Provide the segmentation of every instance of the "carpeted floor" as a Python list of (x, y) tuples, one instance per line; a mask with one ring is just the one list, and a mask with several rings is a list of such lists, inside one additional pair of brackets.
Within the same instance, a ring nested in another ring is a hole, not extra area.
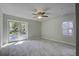
[(48, 40), (24, 40), (26, 41), (21, 41), (16, 43), (10, 44), (12, 45), (8, 45), (6, 46), (1, 48), (0, 51), (0, 55), (7, 56), (75, 56), (76, 54), (76, 48), (72, 46), (67, 45), (62, 43), (59, 43)]

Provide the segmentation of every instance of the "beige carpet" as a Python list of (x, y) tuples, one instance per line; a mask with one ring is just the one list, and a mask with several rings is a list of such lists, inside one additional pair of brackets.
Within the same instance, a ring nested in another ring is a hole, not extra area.
[(62, 43), (59, 43), (47, 40), (24, 40), (26, 41), (22, 41), (15, 43), (12, 44), (1, 48), (0, 51), (0, 55), (2, 55), (5, 56), (3, 55), (10, 56), (75, 56), (76, 54), (76, 48), (72, 46), (67, 45)]

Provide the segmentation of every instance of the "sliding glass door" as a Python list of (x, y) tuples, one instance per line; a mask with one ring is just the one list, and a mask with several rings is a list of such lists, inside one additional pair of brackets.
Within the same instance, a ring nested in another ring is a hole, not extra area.
[(8, 33), (9, 31), (8, 36), (9, 42), (21, 40), (28, 39), (28, 23), (27, 22), (15, 21), (8, 21)]

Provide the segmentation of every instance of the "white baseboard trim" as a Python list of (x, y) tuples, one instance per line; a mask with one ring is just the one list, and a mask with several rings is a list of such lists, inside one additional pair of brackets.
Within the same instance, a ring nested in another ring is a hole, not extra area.
[[(47, 39), (45, 40), (49, 40), (62, 43), (69, 45), (76, 47), (76, 44), (73, 44), (68, 42), (62, 41), (51, 39)], [(43, 37), (42, 39), (44, 39)]]

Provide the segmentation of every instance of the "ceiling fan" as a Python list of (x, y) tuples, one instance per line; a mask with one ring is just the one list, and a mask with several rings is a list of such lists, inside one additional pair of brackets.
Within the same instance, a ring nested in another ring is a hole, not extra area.
[(33, 17), (36, 18), (40, 19), (44, 17), (49, 17), (46, 15), (46, 11), (42, 8), (40, 8), (32, 10), (35, 12), (32, 14), (36, 16)]

